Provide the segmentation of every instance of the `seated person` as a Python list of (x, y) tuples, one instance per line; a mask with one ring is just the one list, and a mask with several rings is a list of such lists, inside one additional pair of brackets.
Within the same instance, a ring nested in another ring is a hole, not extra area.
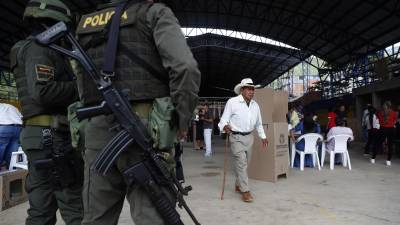
[[(310, 133), (318, 133), (319, 135), (320, 129), (314, 120), (312, 115), (306, 115), (302, 122), (300, 122), (298, 126), (297, 125), (294, 131), (296, 132), (300, 132), (301, 134), (302, 135)], [(302, 151), (304, 151), (305, 146), (305, 142), (303, 138), (295, 144), (296, 149)], [(312, 159), (312, 155), (306, 155), (304, 165), (306, 167), (313, 167)], [(296, 154), (295, 157), (294, 163), (293, 167), (299, 167), (300, 165), (300, 158), (298, 154)], [(294, 141), (294, 137), (292, 135), (292, 141)]]
[[(353, 133), (350, 127), (345, 127), (345, 122), (342, 120), (338, 118), (336, 121), (336, 126), (331, 128), (328, 133), (327, 135), (327, 139), (335, 135), (344, 134), (349, 135), (353, 137)], [(335, 143), (334, 139), (332, 139), (326, 143), (326, 149), (329, 151), (333, 151), (334, 149)], [(335, 158), (335, 163), (338, 164), (342, 162), (342, 159), (341, 155), (336, 155)]]
[(315, 127), (316, 131), (315, 133), (321, 134), (321, 126), (317, 119), (318, 119), (318, 116), (314, 114), (313, 117), (313, 119), (315, 123), (316, 129)]
[(293, 127), (295, 127), (299, 124), (300, 120), (299, 116), (294, 106), (292, 105), (289, 106), (289, 111), (287, 115), (288, 123)]

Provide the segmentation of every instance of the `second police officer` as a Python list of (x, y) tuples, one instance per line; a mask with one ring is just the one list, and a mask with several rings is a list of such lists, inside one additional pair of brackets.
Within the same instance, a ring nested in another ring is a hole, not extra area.
[(44, 46), (38, 45), (35, 41), (34, 36), (44, 31), (46, 26), (51, 26), (59, 21), (63, 21), (67, 24), (71, 24), (71, 13), (68, 7), (62, 2), (58, 0), (30, 0), (24, 12), (24, 22), (30, 32), (30, 36), (14, 45), (10, 53), (11, 71), (15, 74), (18, 94), (21, 103), (24, 125), (21, 134), (21, 145), (29, 160), (28, 171), (26, 186), (29, 202), (28, 216), (26, 220), (26, 225), (56, 225), (56, 213), (58, 209), (66, 225), (80, 225), (83, 215), (82, 196), (83, 161), (79, 152), (72, 150), (71, 141), (67, 119), (67, 107), (78, 99), (78, 94), (72, 71), (67, 59), (60, 54)]

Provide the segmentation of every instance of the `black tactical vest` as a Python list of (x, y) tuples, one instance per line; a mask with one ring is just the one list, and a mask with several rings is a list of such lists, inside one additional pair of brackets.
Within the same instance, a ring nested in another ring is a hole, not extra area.
[[(142, 2), (129, 5), (126, 9), (121, 18), (121, 23), (119, 35), (119, 41), (115, 66), (115, 74), (111, 79), (115, 87), (119, 90), (129, 90), (128, 95), (130, 101), (143, 100), (150, 100), (155, 98), (169, 96), (169, 87), (167, 82), (163, 81), (130, 58), (126, 51), (134, 52), (138, 56), (150, 65), (164, 78), (168, 81), (168, 74), (164, 68), (153, 39), (152, 31), (146, 24), (146, 14), (152, 3)], [(108, 34), (104, 30), (108, 21), (116, 8), (112, 7), (83, 16), (78, 26), (77, 33), (79, 36), (80, 42), (91, 58), (99, 71), (100, 71), (103, 65), (105, 50)], [(78, 87), (82, 100), (85, 105), (91, 105), (100, 103), (102, 98), (94, 83), (88, 75), (84, 73), (78, 76)]]
[[(67, 110), (66, 112), (67, 104), (65, 107), (55, 106), (44, 106), (39, 102), (32, 97), (33, 85), (29, 86), (27, 78), (29, 76), (35, 76), (32, 74), (25, 74), (26, 68), (26, 60), (25, 55), (26, 51), (35, 51), (40, 48), (41, 49), (46, 48), (45, 51), (54, 51), (50, 49), (42, 46), (40, 46), (36, 43), (32, 37), (18, 42), (12, 47), (10, 54), (10, 68), (16, 80), (17, 89), (19, 100), (21, 104), (23, 119), (26, 120), (33, 117), (38, 115), (51, 114), (65, 114), (66, 116)], [(66, 68), (66, 61), (60, 56), (52, 59), (53, 61), (57, 61), (55, 67), (56, 69), (54, 79), (56, 81), (71, 81), (73, 77), (68, 77), (67, 73), (65, 72)]]

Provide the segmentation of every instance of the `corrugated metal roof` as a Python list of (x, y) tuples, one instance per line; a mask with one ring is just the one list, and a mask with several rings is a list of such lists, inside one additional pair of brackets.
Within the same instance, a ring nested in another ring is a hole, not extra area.
[[(204, 75), (203, 83), (230, 88), (241, 79), (250, 74), (256, 81), (266, 84), (270, 82), (289, 68), (305, 57), (312, 54), (332, 64), (342, 65), (347, 63), (352, 59), (383, 48), (400, 41), (400, 0), (334, 0), (330, 1), (316, 0), (297, 1), (293, 0), (195, 0), (167, 0), (163, 1), (172, 8), (183, 27), (205, 27), (238, 31), (266, 37), (294, 46), (300, 51), (249, 41), (244, 41), (213, 35), (204, 35), (188, 38), (189, 43)], [(18, 40), (23, 38), (22, 13), (27, 0), (15, 0), (13, 1), (0, 1), (0, 65), (7, 66), (9, 49)], [(96, 4), (102, 1), (96, 0), (85, 1), (71, 0), (66, 2), (74, 11), (88, 12), (96, 8)], [(213, 41), (215, 45), (207, 45), (199, 46), (195, 43)], [(230, 82), (221, 82), (227, 79), (227, 75)]]

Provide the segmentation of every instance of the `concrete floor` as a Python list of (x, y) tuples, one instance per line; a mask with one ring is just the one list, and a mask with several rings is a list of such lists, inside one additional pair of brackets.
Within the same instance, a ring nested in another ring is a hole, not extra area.
[[(228, 172), (224, 200), (220, 200), (223, 170), (223, 141), (214, 136), (213, 144), (216, 154), (211, 158), (203, 158), (203, 151), (195, 151), (189, 143), (185, 147), (184, 163), (187, 183), (192, 185), (194, 189), (186, 200), (202, 225), (218, 225), (222, 224), (237, 225), (303, 225), (307, 224), (320, 225), (400, 225), (400, 161), (399, 157), (394, 157), (391, 168), (384, 166), (385, 160), (384, 155), (378, 155), (376, 165), (369, 164), (368, 159), (362, 156), (361, 144), (353, 143), (350, 149), (353, 171), (337, 165), (332, 172), (326, 165), (322, 170), (307, 168), (302, 173), (297, 169), (292, 169), (288, 178), (282, 178), (276, 183), (251, 180), (250, 184), (255, 199), (254, 203), (245, 203), (240, 200), (240, 195), (234, 192), (234, 179), (232, 171)], [(28, 204), (26, 203), (7, 210), (0, 212), (0, 225), (23, 225)], [(124, 225), (132, 224), (129, 213), (129, 205), (125, 204), (119, 224)], [(181, 214), (185, 224), (193, 224), (183, 210)], [(60, 218), (57, 225), (64, 224)]]

